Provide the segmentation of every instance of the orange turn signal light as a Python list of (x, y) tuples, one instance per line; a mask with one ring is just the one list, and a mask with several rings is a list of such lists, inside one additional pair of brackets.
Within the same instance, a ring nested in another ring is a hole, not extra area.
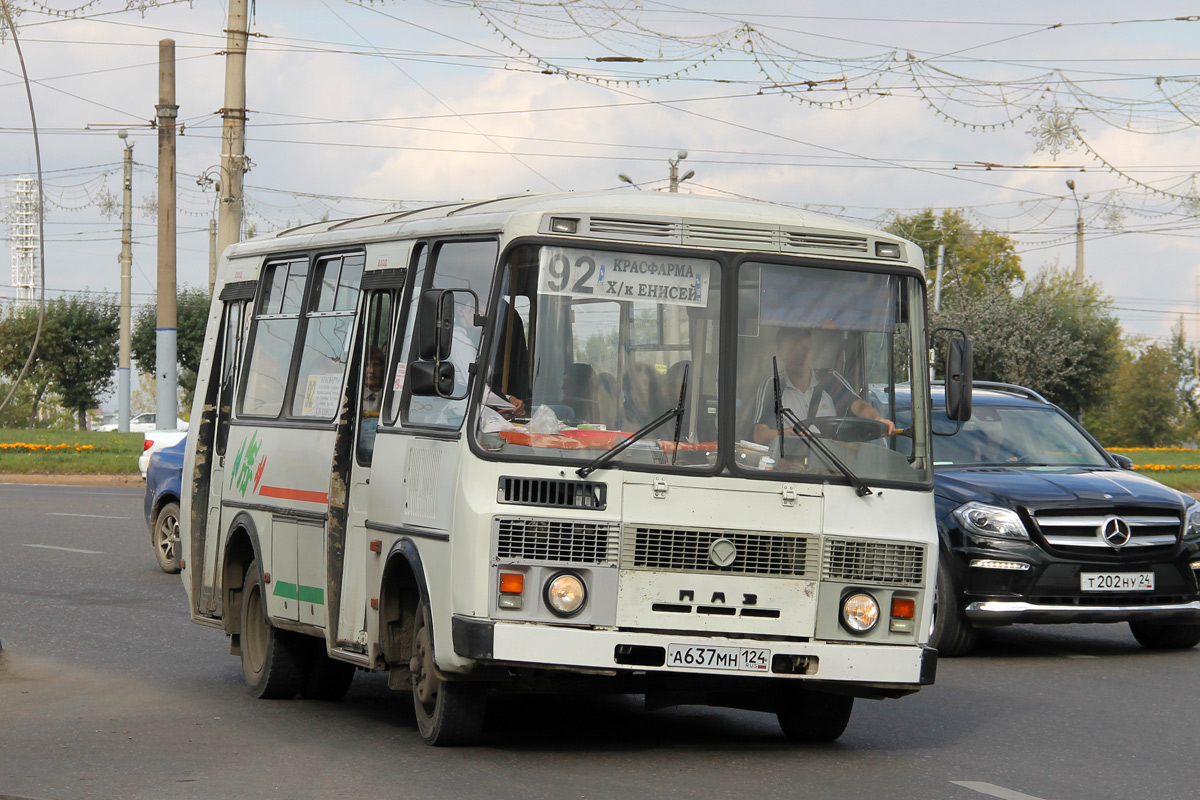
[(913, 598), (893, 597), (891, 601), (891, 617), (895, 619), (913, 619), (915, 615), (915, 601)]
[(523, 589), (524, 575), (521, 573), (500, 573), (499, 580), (499, 591), (503, 594), (523, 594)]

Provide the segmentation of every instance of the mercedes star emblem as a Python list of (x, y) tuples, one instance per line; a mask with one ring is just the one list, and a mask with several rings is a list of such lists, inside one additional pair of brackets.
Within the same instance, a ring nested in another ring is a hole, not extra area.
[(1131, 529), (1129, 523), (1122, 518), (1111, 516), (1106, 518), (1099, 532), (1104, 541), (1116, 550), (1127, 544), (1131, 537)]

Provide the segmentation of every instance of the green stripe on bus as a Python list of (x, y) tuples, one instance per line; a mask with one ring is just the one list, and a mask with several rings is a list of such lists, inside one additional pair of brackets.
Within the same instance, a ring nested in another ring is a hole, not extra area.
[(274, 584), (273, 596), (315, 604), (324, 605), (324, 590), (320, 588), (302, 585), (277, 580)]
[(322, 588), (300, 585), (298, 588), (298, 594), (297, 599), (301, 602), (305, 602), (324, 605), (324, 592)]

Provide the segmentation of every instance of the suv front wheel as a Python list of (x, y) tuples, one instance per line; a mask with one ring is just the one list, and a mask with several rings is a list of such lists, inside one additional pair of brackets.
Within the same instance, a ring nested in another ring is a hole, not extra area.
[(1200, 644), (1200, 624), (1171, 624), (1147, 621), (1130, 621), (1129, 626), (1134, 637), (1142, 646), (1151, 649), (1188, 649)]

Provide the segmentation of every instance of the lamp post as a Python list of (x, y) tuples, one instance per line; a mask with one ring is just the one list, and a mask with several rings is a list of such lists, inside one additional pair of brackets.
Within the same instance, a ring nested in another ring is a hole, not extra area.
[[(668, 191), (674, 193), (678, 192), (680, 183), (692, 178), (695, 174), (694, 170), (690, 170), (681, 176), (679, 174), (678, 167), (680, 162), (688, 157), (688, 152), (685, 150), (679, 150), (675, 159), (668, 159), (669, 167), (669, 182)], [(625, 173), (619, 173), (617, 177), (621, 182), (626, 183), (640, 190), (642, 188), (637, 184)]]
[(120, 283), (121, 291), (119, 317), (118, 407), (118, 431), (129, 432), (130, 420), (131, 386), (131, 290), (132, 202), (132, 163), (133, 143), (128, 141), (128, 132), (122, 129), (117, 134), (124, 144), (122, 203), (122, 228), (120, 262)]
[[(1067, 179), (1066, 184), (1074, 199), (1077, 207), (1076, 230), (1076, 253), (1075, 276), (1075, 300), (1078, 305), (1082, 299), (1084, 268), (1084, 221), (1082, 215), (1082, 203), (1075, 191), (1075, 182), (1071, 179)], [(1089, 195), (1084, 194), (1083, 199), (1087, 199)]]
[(686, 150), (680, 150), (677, 155), (677, 159), (669, 159), (670, 170), (669, 183), (669, 192), (678, 192), (679, 184), (695, 176), (694, 170), (690, 170), (680, 178), (678, 174), (678, 165), (680, 161), (687, 158), (688, 154)]

